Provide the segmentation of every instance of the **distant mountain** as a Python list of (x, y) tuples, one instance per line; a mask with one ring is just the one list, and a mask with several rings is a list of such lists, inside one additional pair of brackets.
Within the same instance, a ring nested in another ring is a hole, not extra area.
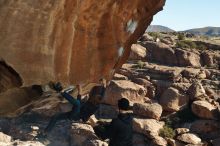
[(165, 26), (159, 25), (150, 25), (147, 29), (146, 31), (149, 32), (175, 32), (175, 31)]
[(215, 36), (220, 36), (220, 27), (206, 27), (202, 28), (190, 29), (183, 32), (188, 32), (196, 35), (200, 35)]

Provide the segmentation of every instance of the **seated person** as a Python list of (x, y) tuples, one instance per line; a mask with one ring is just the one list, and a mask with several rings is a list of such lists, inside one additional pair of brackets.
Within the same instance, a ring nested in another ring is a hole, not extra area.
[(110, 124), (99, 125), (95, 127), (94, 126), (94, 130), (97, 135), (98, 136), (103, 139), (105, 139), (109, 138), (110, 140), (109, 146), (132, 146), (132, 136), (133, 132), (132, 121), (132, 117), (131, 113), (126, 112), (129, 110), (129, 101), (125, 98), (123, 98), (118, 101), (118, 103), (119, 113), (117, 118), (113, 119)]

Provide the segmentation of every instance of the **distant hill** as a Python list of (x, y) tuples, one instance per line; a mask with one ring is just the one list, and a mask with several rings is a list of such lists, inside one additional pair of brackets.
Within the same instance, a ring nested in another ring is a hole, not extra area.
[(175, 31), (165, 26), (159, 25), (150, 25), (147, 29), (146, 31), (149, 32), (175, 32)]
[(213, 36), (220, 36), (220, 27), (206, 27), (202, 28), (190, 29), (183, 32), (188, 32), (196, 35), (200, 35)]

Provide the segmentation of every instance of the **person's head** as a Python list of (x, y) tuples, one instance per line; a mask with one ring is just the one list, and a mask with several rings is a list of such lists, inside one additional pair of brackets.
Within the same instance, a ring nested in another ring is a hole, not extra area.
[(129, 100), (125, 98), (120, 98), (122, 99), (118, 100), (118, 106), (119, 110), (124, 110), (125, 111), (129, 110), (130, 105), (129, 104)]
[(89, 101), (93, 103), (93, 104), (97, 104), (101, 103), (104, 97), (105, 87), (101, 86), (94, 86), (91, 90), (89, 94)]
[(62, 84), (59, 82), (53, 83), (55, 82), (50, 81), (52, 82), (49, 82), (49, 86), (53, 89), (58, 92), (61, 92), (63, 89)]
[(97, 105), (101, 103), (103, 99), (103, 96), (102, 96), (98, 94), (96, 95), (92, 95), (94, 96), (89, 97), (89, 102), (90, 102), (95, 105)]

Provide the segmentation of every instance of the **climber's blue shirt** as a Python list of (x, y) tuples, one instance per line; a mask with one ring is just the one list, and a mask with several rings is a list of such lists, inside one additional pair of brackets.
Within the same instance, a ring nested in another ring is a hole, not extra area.
[(81, 103), (80, 99), (76, 99), (72, 97), (72, 96), (65, 92), (62, 92), (61, 95), (68, 101), (73, 105), (72, 110), (72, 111), (68, 113), (70, 114), (69, 117), (70, 118), (73, 120), (79, 120), (80, 115), (80, 111)]
[[(65, 92), (62, 92), (61, 95), (68, 101), (73, 105), (72, 111), (68, 112), (68, 118), (73, 120), (77, 120), (82, 119), (83, 121), (87, 121), (91, 115), (95, 113), (98, 108), (98, 105), (95, 105), (89, 102), (82, 103), (80, 99), (82, 98), (80, 97), (82, 96), (78, 95), (77, 99), (76, 99), (69, 94)], [(90, 98), (94, 95), (96, 95), (98, 94), (104, 97), (105, 89), (105, 87), (101, 86), (94, 86), (90, 92), (90, 94), (89, 92)]]

